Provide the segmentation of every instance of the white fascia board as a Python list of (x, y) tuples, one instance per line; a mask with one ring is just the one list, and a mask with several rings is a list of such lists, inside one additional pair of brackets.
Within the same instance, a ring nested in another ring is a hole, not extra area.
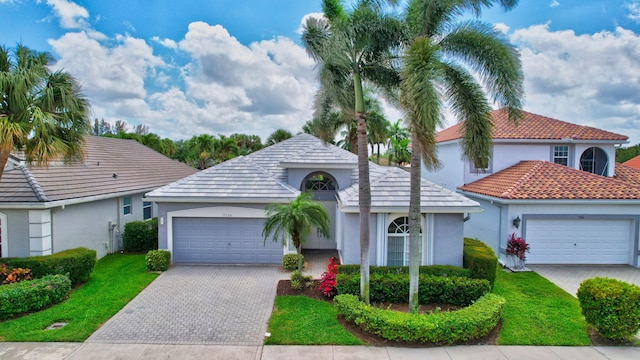
[(582, 144), (624, 144), (629, 143), (629, 141), (611, 140), (588, 140), (567, 138), (557, 139), (518, 139), (500, 138), (498, 139), (493, 139), (493, 143), (518, 143), (541, 144), (558, 143), (563, 144), (567, 143)]
[(278, 165), (282, 168), (313, 169), (353, 169), (357, 168), (358, 164), (356, 163), (311, 163), (291, 162), (281, 161)]
[(258, 198), (222, 198), (218, 197), (214, 198), (200, 197), (170, 197), (154, 196), (146, 197), (145, 200), (160, 203), (230, 203), (249, 204), (256, 203), (260, 204), (279, 203), (286, 203), (297, 196), (293, 195), (290, 197)]
[(84, 197), (51, 201), (44, 202), (0, 203), (0, 208), (7, 209), (49, 209), (62, 206), (72, 205), (97, 201), (114, 198), (139, 194), (143, 194), (154, 189), (150, 188), (148, 189), (142, 189), (123, 192), (112, 193), (93, 196)]
[(628, 199), (548, 199), (504, 199), (496, 197), (458, 190), (458, 192), (469, 198), (476, 199), (480, 199), (494, 203), (510, 205), (512, 204), (527, 205), (605, 205), (636, 205), (640, 206), (640, 200)]
[[(444, 206), (446, 207), (421, 207), (421, 213), (467, 213), (479, 213), (484, 210), (479, 206), (448, 206), (450, 207)], [(409, 209), (408, 207), (371, 207), (371, 213), (408, 213)], [(340, 210), (344, 213), (359, 213), (359, 206), (348, 206), (346, 207), (340, 207)]]

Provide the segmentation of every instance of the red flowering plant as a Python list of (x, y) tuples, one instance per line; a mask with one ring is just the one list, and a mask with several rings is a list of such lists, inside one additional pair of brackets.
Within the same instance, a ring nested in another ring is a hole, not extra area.
[(322, 273), (321, 278), (321, 283), (319, 289), (323, 294), (328, 297), (332, 297), (336, 295), (336, 276), (338, 272), (339, 261), (337, 261), (335, 257), (329, 257), (329, 262), (327, 267), (327, 271)]
[(520, 237), (516, 236), (515, 232), (509, 236), (507, 243), (506, 251), (506, 255), (513, 257), (515, 267), (519, 269), (524, 268), (525, 264), (526, 256), (526, 252), (530, 252), (530, 246), (525, 240)]

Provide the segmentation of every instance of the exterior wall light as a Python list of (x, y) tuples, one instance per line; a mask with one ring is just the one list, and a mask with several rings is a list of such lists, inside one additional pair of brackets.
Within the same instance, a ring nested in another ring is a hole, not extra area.
[(513, 220), (513, 226), (517, 229), (518, 229), (521, 223), (521, 220), (519, 216), (518, 216), (514, 219)]

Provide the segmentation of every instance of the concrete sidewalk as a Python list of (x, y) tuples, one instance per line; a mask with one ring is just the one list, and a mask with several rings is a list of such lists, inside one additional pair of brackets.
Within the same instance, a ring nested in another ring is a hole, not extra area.
[(529, 346), (460, 346), (425, 348), (372, 347), (362, 346), (236, 346), (214, 345), (163, 345), (129, 344), (75, 343), (0, 343), (0, 359), (13, 360), (39, 359), (46, 360), (70, 360), (165, 359), (275, 360), (299, 359), (312, 360), (414, 360), (422, 359), (441, 360), (464, 360), (468, 359), (481, 360), (527, 360), (531, 359), (558, 360), (588, 359), (634, 360), (640, 359), (640, 348), (634, 347), (557, 347), (543, 346), (539, 347)]

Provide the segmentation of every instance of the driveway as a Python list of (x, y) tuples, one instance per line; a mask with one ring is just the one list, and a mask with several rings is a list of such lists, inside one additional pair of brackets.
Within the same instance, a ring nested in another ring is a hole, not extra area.
[(607, 277), (616, 279), (640, 286), (640, 269), (624, 265), (609, 266), (603, 265), (578, 266), (574, 265), (569, 266), (557, 265), (527, 265), (527, 267), (548, 279), (575, 297), (581, 282), (586, 279), (596, 277)]
[(269, 266), (174, 266), (161, 275), (118, 313), (107, 322), (88, 339), (87, 343), (176, 344), (226, 345), (262, 345), (267, 327), (267, 322), (271, 314), (278, 280), (287, 278), (286, 274), (280, 272), (277, 267)]

